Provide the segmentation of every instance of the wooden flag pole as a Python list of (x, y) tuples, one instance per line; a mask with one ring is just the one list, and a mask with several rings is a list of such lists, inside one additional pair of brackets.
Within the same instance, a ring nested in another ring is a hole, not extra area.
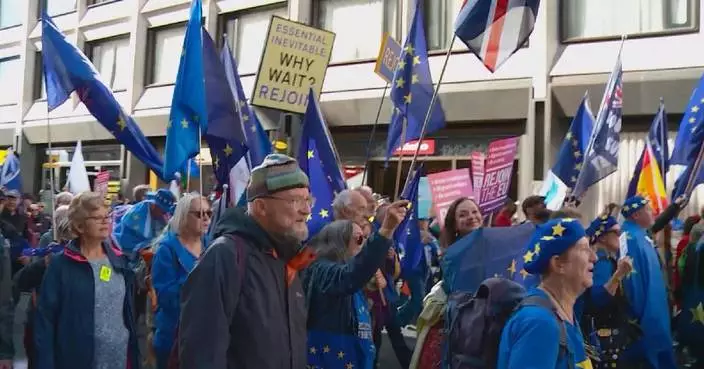
[[(404, 118), (403, 122), (402, 127), (401, 139), (399, 148), (400, 150), (398, 158), (398, 164), (396, 173), (396, 177), (394, 191), (394, 197), (397, 201), (400, 197), (399, 189), (401, 177), (404, 152), (403, 148), (405, 144), (407, 133), (407, 119)], [(409, 174), (410, 172), (410, 166), (409, 168)]]
[[(448, 45), (446, 54), (437, 85), (434, 89), (432, 97), (418, 138), (418, 144), (410, 164), (410, 168), (413, 168), (418, 158), (421, 146), (421, 143), (425, 136), (426, 130), (432, 115), (433, 108), (437, 99), (440, 88), (452, 50), (452, 46), (457, 37), (455, 33), (453, 36)], [(408, 175), (404, 184), (404, 189), (407, 186), (411, 179), (412, 174), (412, 170), (409, 169)]]
[(365, 163), (363, 175), (361, 183), (366, 186), (367, 171), (368, 173), (372, 147), (374, 140), (382, 109), (387, 92), (390, 83), (386, 83), (383, 90), (378, 109), (375, 121), (370, 134), (367, 145), (367, 149), (365, 157)]

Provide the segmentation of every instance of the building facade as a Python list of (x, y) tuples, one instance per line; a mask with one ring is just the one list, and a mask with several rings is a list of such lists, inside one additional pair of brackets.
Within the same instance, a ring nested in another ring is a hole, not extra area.
[[(447, 128), (433, 135), (434, 151), (424, 156), (429, 172), (469, 166), (471, 151), (484, 149), (492, 139), (513, 135), (521, 137), (511, 196), (522, 198), (536, 191), (547, 169), (551, 167), (570, 121), (584, 93), (588, 90), (593, 110), (597, 110), (608, 74), (614, 66), (622, 35), (628, 36), (623, 49), (624, 86), (624, 114), (619, 169), (591, 191), (584, 212), (591, 215), (610, 201), (622, 201), (649, 126), (661, 98), (665, 100), (673, 139), (692, 89), (704, 71), (704, 32), (700, 30), (704, 11), (699, 0), (566, 0), (542, 2), (534, 33), (527, 44), (492, 75), (459, 41), (454, 42), (439, 94), (447, 119)], [(55, 156), (71, 150), (77, 140), (82, 140), (88, 168), (109, 169), (113, 178), (130, 186), (150, 180), (147, 169), (123, 150), (74, 98), (48, 114), (42, 77), (40, 9), (45, 8), (68, 39), (87, 53), (126, 111), (132, 115), (158, 150), (163, 150), (165, 131), (190, 0), (0, 0), (0, 147), (14, 146), (21, 153), (22, 173), (28, 192), (46, 187), (49, 136)], [(413, 14), (416, 0), (203, 0), (204, 26), (220, 45), (227, 41), (235, 53), (246, 93), (251, 93), (271, 15), (277, 15), (333, 31), (336, 39), (321, 98), (322, 107), (344, 165), (354, 169), (364, 165), (368, 139), (386, 83), (373, 72), (382, 32), (388, 32), (402, 42)], [(431, 71), (437, 84), (452, 35), (453, 25), (461, 0), (425, 0), (424, 10)], [(379, 131), (371, 148), (373, 159), (368, 177), (371, 185), (392, 193), (397, 158), (384, 170), (383, 155), (391, 104), (387, 97), (382, 108)], [(278, 128), (282, 114), (268, 109), (256, 109), (266, 129)], [(698, 208), (704, 198), (698, 194), (689, 206)], [(670, 188), (677, 173), (673, 170), (666, 179)]]

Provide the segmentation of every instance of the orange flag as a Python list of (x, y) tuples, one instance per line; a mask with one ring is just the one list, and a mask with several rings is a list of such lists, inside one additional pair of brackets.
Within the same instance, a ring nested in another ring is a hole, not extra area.
[(657, 162), (654, 158), (653, 150), (648, 140), (645, 148), (639, 178), (637, 184), (637, 192), (649, 200), (653, 210), (656, 215), (661, 213), (668, 205), (668, 200), (664, 182)]

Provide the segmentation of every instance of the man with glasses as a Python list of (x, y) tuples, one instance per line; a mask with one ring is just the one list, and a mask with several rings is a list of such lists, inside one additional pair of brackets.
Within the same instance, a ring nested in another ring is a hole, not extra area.
[(313, 259), (312, 253), (300, 244), (308, 238), (307, 219), (314, 201), (309, 190), (309, 180), (293, 158), (278, 153), (267, 156), (261, 165), (253, 169), (246, 192), (247, 209), (231, 208), (226, 210), (215, 227), (214, 240), (186, 281), (181, 291), (181, 316), (179, 336), (179, 362), (181, 369), (233, 368), (252, 369), (297, 369), (306, 367), (306, 307), (304, 291), (296, 272), (308, 265)]

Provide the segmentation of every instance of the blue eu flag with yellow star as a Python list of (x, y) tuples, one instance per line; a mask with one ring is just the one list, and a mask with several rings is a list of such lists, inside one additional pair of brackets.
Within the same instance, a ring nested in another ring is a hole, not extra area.
[(568, 188), (573, 189), (576, 182), (582, 167), (583, 160), (592, 131), (594, 123), (594, 117), (589, 105), (588, 95), (585, 95), (572, 121), (568, 131), (558, 153), (557, 160), (551, 170)]
[[(670, 164), (687, 165), (686, 169), (680, 176), (676, 182), (672, 195), (673, 200), (685, 193), (687, 183), (692, 174), (695, 169), (694, 166), (702, 144), (704, 141), (704, 75), (703, 75), (691, 97), (682, 119), (671, 158)], [(694, 178), (694, 183), (693, 190), (699, 184), (704, 183), (704, 172), (701, 168), (696, 168), (697, 172)]]
[(535, 279), (523, 269), (524, 257), (526, 246), (532, 237), (535, 227), (531, 222), (511, 227), (499, 228), (481, 228), (458, 240), (448, 248), (442, 262), (443, 278), (450, 293), (458, 291), (474, 293), (484, 279), (494, 277), (501, 277), (513, 280), (525, 286), (530, 286)]
[[(430, 105), (434, 89), (428, 61), (427, 47), (422, 8), (422, 2), (418, 1), (412, 23), (400, 58), (395, 71), (390, 96), (395, 107), (390, 124), (387, 142), (387, 158), (391, 156), (394, 150), (409, 141), (419, 139), (424, 121)], [(431, 117), (425, 132), (426, 136), (445, 126), (445, 116), (439, 98), (434, 104)], [(405, 142), (401, 142), (404, 120), (406, 125)]]
[(239, 112), (241, 119), (241, 124), (243, 128), (246, 139), (246, 143), (249, 149), (249, 156), (251, 169), (261, 164), (266, 156), (272, 152), (272, 145), (266, 132), (263, 128), (254, 111), (248, 104), (237, 68), (237, 64), (227, 43), (226, 42), (220, 53), (220, 57), (222, 64), (225, 68), (226, 77), (232, 94), (238, 102)]
[(338, 157), (314, 93), (311, 92), (308, 97), (307, 109), (302, 121), (302, 133), (297, 158), (300, 167), (308, 175), (311, 194), (316, 200), (308, 221), (309, 237), (313, 237), (321, 229), (333, 219), (332, 203), (336, 194), (347, 188), (344, 178), (340, 169)]
[(423, 260), (424, 247), (421, 243), (420, 230), (418, 223), (418, 192), (420, 179), (423, 175), (424, 169), (421, 164), (414, 172), (410, 182), (404, 189), (400, 198), (410, 201), (410, 211), (408, 211), (405, 218), (397, 228), (393, 236), (394, 244), (403, 251), (403, 257), (401, 260), (401, 265), (404, 272), (417, 270), (422, 267), (420, 264)]
[[(664, 180), (670, 164), (669, 156), (668, 137), (668, 123), (664, 103), (661, 102), (651, 125), (647, 138), (650, 143), (655, 159), (660, 170), (660, 177)], [(647, 148), (644, 148), (634, 170), (633, 176), (630, 182), (626, 198), (634, 197), (637, 193), (637, 187), (642, 167), (644, 156)]]
[(47, 14), (42, 13), (42, 52), (43, 70), (46, 88), (48, 111), (52, 110), (63, 104), (74, 90), (77, 95), (97, 121), (115, 137), (117, 141), (162, 179), (166, 179), (162, 173), (163, 162), (161, 156), (146, 138), (134, 120), (124, 112), (110, 89), (100, 79), (98, 73), (85, 55), (75, 46), (67, 42), (52, 20)]
[(226, 72), (221, 62), (213, 40), (207, 31), (203, 30), (203, 63), (204, 67), (207, 114), (208, 119), (207, 130), (204, 137), (208, 144), (213, 159), (214, 173), (220, 189), (225, 184), (229, 184), (229, 175), (231, 170), (246, 153), (248, 149), (246, 145), (242, 125), (237, 112), (237, 103), (232, 94), (226, 78)]
[(205, 82), (203, 59), (203, 46), (201, 21), (202, 17), (202, 7), (201, 0), (192, 0), (189, 20), (187, 24), (171, 106), (170, 116), (167, 125), (164, 166), (164, 174), (167, 179), (172, 179), (188, 159), (199, 154), (200, 148), (200, 134), (207, 132), (207, 116)]

